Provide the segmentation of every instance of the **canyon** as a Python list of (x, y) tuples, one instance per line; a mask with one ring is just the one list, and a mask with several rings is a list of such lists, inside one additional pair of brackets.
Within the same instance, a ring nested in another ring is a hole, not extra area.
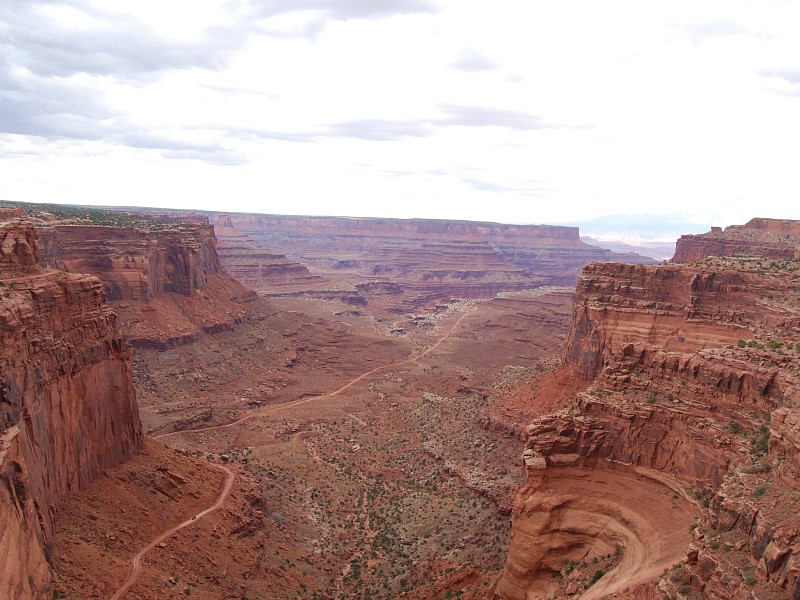
[(565, 408), (535, 420), (528, 428), (524, 460), (528, 479), (515, 500), (509, 558), (494, 591), (495, 598), (556, 597), (587, 589), (582, 598), (622, 592), (634, 597), (702, 597), (707, 598), (798, 597), (800, 589), (796, 539), (797, 515), (786, 506), (793, 504), (798, 493), (795, 437), (800, 368), (798, 223), (755, 219), (748, 224), (679, 239), (674, 263), (660, 266), (588, 264), (578, 280), (572, 321), (561, 368), (588, 382)]
[(188, 595), (200, 598), (556, 598), (567, 597), (708, 598), (800, 597), (796, 514), (800, 344), (798, 222), (765, 220), (680, 238), (673, 261), (664, 264), (586, 246), (573, 228), (434, 221), (287, 217), (158, 211), (118, 212), (28, 205), (0, 208), (4, 315), (2, 473), (0, 505), (0, 570), (13, 598), (158, 598)]
[[(258, 291), (271, 296), (300, 296), (334, 299), (356, 305), (373, 304), (398, 314), (419, 309), (432, 310), (436, 304), (455, 298), (473, 299), (490, 298), (499, 292), (517, 291), (547, 285), (572, 286), (583, 265), (591, 261), (615, 259), (639, 263), (656, 263), (653, 259), (632, 253), (618, 254), (582, 242), (575, 227), (536, 225), (510, 225), (456, 221), (417, 220), (210, 214), (209, 219), (215, 226), (223, 249), (222, 260), (227, 270)], [(264, 249), (279, 253), (264, 256)]]

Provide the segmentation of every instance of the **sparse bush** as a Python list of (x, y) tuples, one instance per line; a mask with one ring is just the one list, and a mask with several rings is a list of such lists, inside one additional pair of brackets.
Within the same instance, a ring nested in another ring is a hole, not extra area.
[(589, 585), (592, 585), (602, 578), (605, 573), (602, 569), (596, 570), (591, 580)]

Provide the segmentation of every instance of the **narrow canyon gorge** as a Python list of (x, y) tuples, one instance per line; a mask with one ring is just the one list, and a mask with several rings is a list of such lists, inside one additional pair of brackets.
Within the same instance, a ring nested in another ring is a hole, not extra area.
[(155, 210), (109, 211), (76, 207), (3, 203), (0, 207), (0, 481), (0, 598), (138, 598), (265, 599), (402, 598), (412, 599), (659, 598), (800, 598), (800, 558), (797, 457), (800, 435), (800, 222), (763, 219), (678, 239), (674, 260), (663, 263), (638, 255), (613, 253), (581, 242), (576, 228), (425, 220), (319, 218)]

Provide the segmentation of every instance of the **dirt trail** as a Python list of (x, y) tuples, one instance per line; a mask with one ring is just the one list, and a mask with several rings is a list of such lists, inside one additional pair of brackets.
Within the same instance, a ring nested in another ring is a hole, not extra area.
[[(536, 564), (544, 560), (546, 564), (580, 563), (587, 574), (607, 568), (603, 561), (617, 556), (619, 561), (580, 597), (584, 600), (602, 598), (654, 579), (686, 556), (686, 549), (692, 538), (690, 527), (700, 514), (698, 507), (659, 480), (648, 479), (644, 472), (626, 473), (601, 468), (561, 467), (548, 467), (546, 478), (528, 500), (529, 511), (518, 518), (516, 524), (517, 535), (508, 552), (517, 564)], [(550, 571), (534, 571), (529, 578), (523, 577), (507, 588), (501, 597), (521, 597), (526, 593), (543, 597), (565, 585), (561, 578), (552, 579)]]
[(224, 466), (219, 466), (224, 470), (227, 475), (225, 483), (221, 492), (217, 500), (213, 505), (183, 522), (169, 529), (157, 537), (135, 555), (131, 561), (131, 566), (129, 575), (126, 581), (117, 591), (113, 596), (111, 600), (117, 600), (123, 597), (128, 590), (135, 582), (141, 571), (141, 561), (145, 554), (154, 548), (159, 544), (181, 529), (196, 522), (205, 516), (221, 507), (231, 490), (235, 479), (234, 473), (228, 468)]
[(360, 375), (336, 390), (329, 393), (310, 397), (260, 409), (249, 413), (230, 423), (199, 428), (187, 429), (170, 432), (154, 436), (154, 439), (160, 439), (184, 433), (196, 433), (233, 427), (253, 418), (261, 416), (338, 395), (356, 384), (380, 371), (409, 364), (418, 364), (418, 360), (426, 356), (438, 348), (445, 340), (451, 336), (470, 311), (469, 306), (458, 318), (450, 329), (433, 344), (420, 354), (404, 360), (376, 367)]

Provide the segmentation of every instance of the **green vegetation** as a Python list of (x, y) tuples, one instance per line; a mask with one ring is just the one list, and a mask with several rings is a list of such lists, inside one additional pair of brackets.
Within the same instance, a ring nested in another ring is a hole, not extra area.
[(695, 490), (694, 495), (695, 499), (705, 508), (709, 506), (711, 501), (714, 496), (714, 491), (710, 488), (706, 487), (701, 490)]
[(22, 203), (6, 201), (0, 201), (0, 207), (21, 208), (27, 211), (31, 217), (49, 220), (51, 215), (58, 220), (67, 220), (72, 224), (106, 226), (152, 230), (172, 229), (181, 223), (160, 220), (156, 217), (142, 213), (100, 209), (89, 207), (73, 206), (43, 203)]
[(751, 448), (750, 453), (756, 461), (766, 455), (769, 449), (769, 427), (766, 422), (762, 422), (758, 431), (751, 436)]
[(6, 284), (5, 282), (0, 281), (0, 298), (8, 298), (15, 287), (15, 283), (10, 283)]

